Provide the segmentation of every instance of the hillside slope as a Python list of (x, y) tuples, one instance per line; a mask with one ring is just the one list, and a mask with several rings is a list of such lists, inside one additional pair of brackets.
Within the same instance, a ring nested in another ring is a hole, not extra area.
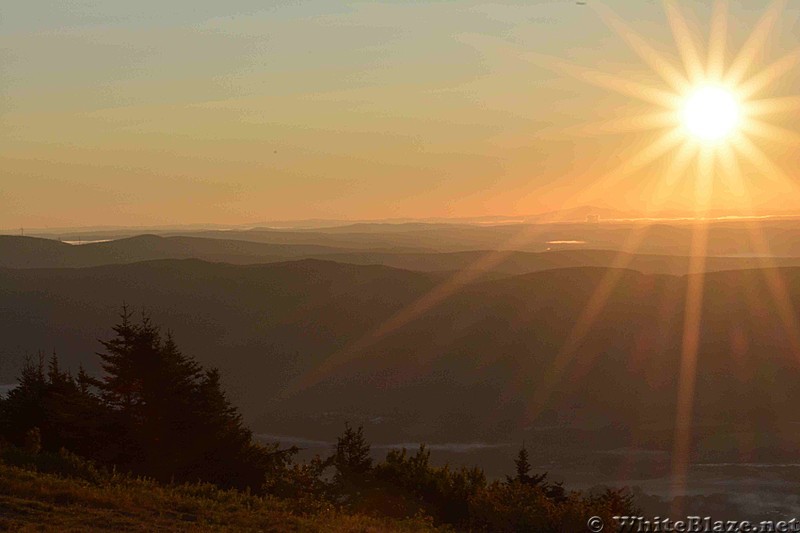
[[(618, 428), (648, 427), (646, 442), (661, 448), (671, 435), (680, 362), (687, 277), (645, 275), (634, 271), (597, 268), (560, 269), (459, 287), (449, 276), (311, 260), (241, 267), (185, 259), (81, 269), (0, 270), (0, 324), (2, 380), (10, 384), (26, 354), (55, 349), (73, 369), (80, 363), (97, 372), (96, 339), (106, 338), (122, 302), (149, 310), (156, 322), (171, 328), (178, 342), (205, 365), (221, 366), (233, 397), (257, 432), (324, 438), (347, 420), (373, 420), (375, 438), (402, 438), (435, 442), (477, 439), (517, 439), (526, 428), (557, 427), (576, 432), (610, 427), (608, 446), (628, 445), (629, 435)], [(794, 440), (786, 424), (796, 422), (800, 368), (796, 339), (784, 322), (800, 304), (800, 269), (724, 271), (705, 276), (695, 408), (696, 420), (711, 427), (734, 427), (753, 436), (751, 455), (767, 449), (790, 458)], [(603, 305), (595, 308), (595, 320), (583, 328), (587, 308), (609, 280), (614, 281)], [(768, 281), (779, 284), (779, 305)], [(735, 450), (718, 445), (721, 457)]]
[(83, 532), (88, 531), (271, 531), (344, 532), (401, 532), (434, 531), (425, 521), (381, 519), (330, 510), (303, 510), (301, 505), (267, 497), (261, 497), (217, 489), (207, 485), (162, 486), (145, 480), (135, 480), (121, 476), (115, 481), (96, 484), (81, 480), (40, 473), (0, 463), (0, 531), (19, 531)]

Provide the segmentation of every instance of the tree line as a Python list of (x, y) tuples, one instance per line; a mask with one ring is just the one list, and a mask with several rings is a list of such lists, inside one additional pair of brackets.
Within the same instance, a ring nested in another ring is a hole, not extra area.
[(165, 334), (146, 316), (135, 322), (129, 309), (124, 307), (111, 339), (103, 341), (98, 355), (103, 374), (95, 378), (80, 368), (76, 374), (61, 368), (57, 355), (25, 363), (15, 388), (0, 400), (0, 442), (35, 453), (57, 453), (64, 449), (106, 467), (167, 482), (210, 482), (221, 487), (255, 491), (305, 502), (315, 502), (401, 518), (423, 513), (435, 522), (477, 530), (506, 531), (582, 531), (588, 517), (597, 515), (610, 521), (613, 515), (633, 515), (634, 505), (629, 491), (608, 489), (596, 495), (565, 490), (561, 484), (548, 482), (545, 474), (533, 474), (524, 445), (515, 460), (515, 473), (502, 481), (488, 481), (482, 469), (431, 465), (430, 452), (423, 444), (417, 451), (390, 450), (383, 461), (374, 463), (363, 429), (347, 425), (331, 455), (304, 462), (296, 460), (297, 449), (257, 443), (221, 387), (219, 370), (203, 368), (195, 359), (181, 352), (170, 333)]

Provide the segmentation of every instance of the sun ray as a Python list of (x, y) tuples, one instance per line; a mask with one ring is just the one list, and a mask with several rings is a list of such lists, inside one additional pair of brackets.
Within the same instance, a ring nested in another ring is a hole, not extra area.
[[(528, 54), (534, 61), (588, 83), (681, 113), (683, 128), (675, 126), (675, 113), (644, 113), (637, 116), (624, 116), (584, 126), (580, 133), (615, 133), (666, 129), (642, 150), (624, 159), (612, 172), (606, 172), (579, 193), (580, 199), (590, 197), (600, 188), (608, 188), (640, 171), (677, 146), (670, 169), (662, 176), (649, 202), (657, 204), (665, 203), (675, 185), (693, 160), (698, 164), (695, 182), (695, 223), (693, 228), (685, 295), (675, 418), (672, 469), (673, 488), (677, 496), (684, 493), (690, 459), (694, 401), (696, 388), (709, 232), (708, 216), (715, 180), (722, 179), (734, 187), (735, 175), (742, 178), (737, 159), (746, 160), (776, 183), (796, 189), (797, 185), (751, 138), (798, 144), (800, 136), (788, 129), (762, 121), (756, 117), (800, 110), (800, 97), (750, 99), (772, 85), (800, 61), (800, 49), (787, 54), (751, 75), (752, 68), (785, 4), (783, 0), (773, 2), (726, 70), (726, 57), (728, 26), (728, 2), (715, 0), (706, 56), (701, 60), (700, 48), (676, 0), (664, 0), (664, 7), (686, 75), (677, 69), (659, 52), (605, 6), (595, 7), (604, 21), (675, 93), (633, 82), (611, 74), (578, 67), (559, 60), (536, 54)], [(621, 273), (612, 269), (601, 278), (538, 387), (528, 392), (532, 397), (526, 406), (526, 418), (529, 422), (545, 406), (566, 372), (575, 366), (573, 360), (614, 290)], [(800, 332), (794, 307), (785, 295), (785, 286), (778, 270), (768, 268), (766, 259), (763, 272), (781, 322), (796, 354), (800, 359)], [(627, 241), (613, 263), (616, 268), (626, 265), (639, 244), (637, 235)], [(764, 253), (770, 251), (756, 224), (750, 227), (754, 249)], [(697, 95), (710, 96), (694, 106)], [(741, 186), (737, 191), (747, 201), (747, 192)], [(716, 175), (717, 163), (723, 171)]]
[[(589, 300), (548, 370), (543, 380), (535, 390), (532, 397), (526, 406), (525, 423), (531, 423), (545, 406), (571, 361), (575, 351), (589, 332), (596, 318), (602, 311), (608, 299), (620, 278), (624, 269), (628, 267), (635, 251), (647, 236), (647, 229), (641, 231), (631, 231), (608, 270), (595, 289)], [(659, 183), (659, 187), (667, 197), (675, 188), (679, 179), (683, 176), (691, 161), (695, 149), (688, 143), (683, 143), (676, 157), (672, 159), (668, 168)], [(658, 211), (658, 196), (653, 196), (645, 206), (645, 212), (652, 215), (654, 210)]]
[[(764, 16), (724, 76), (728, 8), (723, 0), (716, 0), (706, 60), (702, 61), (688, 24), (674, 0), (665, 0), (665, 8), (681, 59), (687, 71), (687, 76), (604, 6), (597, 8), (604, 20), (656, 74), (662, 78), (673, 91), (636, 82), (618, 75), (582, 67), (539, 53), (513, 52), (516, 56), (590, 84), (658, 106), (666, 110), (621, 117), (583, 126), (582, 133), (620, 133), (633, 131), (664, 130), (641, 150), (600, 176), (578, 194), (575, 203), (580, 203), (597, 192), (598, 188), (607, 189), (647, 167), (677, 147), (666, 172), (661, 175), (655, 194), (648, 198), (647, 212), (664, 204), (695, 157), (698, 165), (695, 198), (698, 219), (692, 236), (689, 271), (697, 273), (687, 277), (673, 459), (673, 477), (678, 487), (685, 484), (691, 440), (691, 430), (701, 318), (708, 231), (707, 213), (714, 179), (714, 161), (717, 156), (723, 164), (736, 153), (771, 173), (773, 178), (791, 182), (784, 172), (774, 173), (779, 168), (748, 136), (774, 138), (788, 131), (752, 118), (760, 115), (800, 108), (800, 97), (760, 100), (746, 104), (743, 111), (747, 118), (731, 142), (726, 139), (713, 147), (701, 140), (687, 140), (684, 130), (676, 126), (676, 116), (691, 85), (721, 79), (728, 83), (745, 77), (777, 17), (779, 1)], [(337, 367), (365, 354), (365, 349), (420, 317), (477, 279), (480, 273), (502, 262), (514, 247), (537, 232), (528, 231), (507, 243), (504, 251), (489, 252), (469, 267), (451, 276), (325, 361), (314, 375), (305, 376), (303, 384), (313, 383)], [(539, 386), (522, 392), (533, 396), (526, 406), (526, 418), (535, 417), (551, 396), (570, 366), (599, 314), (603, 311), (633, 253), (641, 243), (646, 231), (631, 233), (612, 263), (612, 268), (602, 276)], [(764, 89), (795, 64), (798, 59), (795, 53), (783, 57), (732, 90), (746, 98)], [(779, 305), (782, 320), (787, 331), (795, 311), (784, 303)], [(780, 291), (780, 280), (767, 281), (776, 300)], [(521, 387), (522, 376), (512, 387)]]
[(686, 76), (668, 60), (648, 44), (646, 40), (634, 31), (609, 8), (601, 3), (593, 3), (592, 7), (601, 17), (604, 22), (622, 38), (626, 41), (630, 48), (655, 72), (678, 93), (682, 93), (689, 89), (690, 85)]
[[(375, 344), (383, 338), (423, 315), (437, 305), (444, 301), (461, 288), (475, 280), (480, 275), (478, 270), (463, 270), (446, 280), (369, 331), (364, 335), (336, 352), (299, 379), (296, 384), (296, 388), (306, 388), (320, 381), (335, 370), (359, 357), (365, 349)], [(487, 267), (506, 255), (511, 252), (498, 251), (487, 254)]]
[(743, 122), (742, 126), (742, 130), (749, 135), (766, 139), (778, 143), (787, 144), (795, 146), (800, 145), (800, 133), (755, 119), (750, 119)]
[(678, 95), (670, 91), (632, 81), (632, 80), (604, 72), (578, 66), (548, 55), (531, 52), (526, 52), (522, 56), (532, 62), (551, 70), (565, 74), (581, 81), (631, 97), (666, 108), (677, 108), (680, 104), (680, 99)]
[[(698, 175), (695, 184), (696, 205), (698, 217), (694, 226), (691, 247), (689, 271), (698, 273), (688, 275), (683, 328), (676, 409), (675, 432), (672, 459), (672, 488), (674, 496), (684, 495), (691, 451), (691, 432), (696, 384), (696, 370), (699, 347), (704, 284), (705, 280), (704, 269), (707, 250), (708, 222), (705, 218), (710, 200), (713, 183), (714, 152), (707, 148), (700, 152), (698, 159)], [(683, 509), (673, 509), (673, 513), (681, 514)]]
[[(545, 407), (584, 339), (591, 330), (592, 325), (603, 309), (614, 288), (625, 271), (624, 269), (630, 261), (632, 256), (628, 253), (619, 253), (596, 287), (568, 335), (562, 347), (557, 354), (543, 378), (534, 391), (532, 397), (526, 406), (525, 417), (526, 424), (532, 422)], [(632, 232), (628, 244), (623, 247), (630, 250), (635, 249), (644, 237), (644, 232)]]
[(800, 360), (800, 324), (796, 310), (788, 296), (789, 292), (785, 281), (776, 267), (772, 254), (758, 222), (754, 217), (755, 213), (749, 197), (746, 185), (736, 158), (730, 146), (725, 146), (720, 149), (720, 159), (730, 184), (737, 189), (743, 199), (747, 202), (745, 223), (753, 246), (756, 252), (767, 287), (777, 308), (778, 315), (789, 341), (795, 358)]
[(297, 379), (293, 385), (293, 389), (304, 389), (317, 383), (340, 367), (363, 355), (364, 350), (388, 335), (417, 319), (455, 294), (464, 287), (476, 281), (483, 274), (501, 263), (516, 249), (529, 243), (545, 229), (528, 226), (495, 250), (488, 252), (468, 267), (456, 272), (411, 303), (401, 309), (354, 341), (334, 353), (319, 365)]
[(678, 181), (682, 178), (699, 149), (694, 143), (684, 142), (681, 146), (676, 154), (672, 159), (669, 166), (664, 173), (655, 192), (650, 199), (648, 205), (653, 206), (663, 205), (676, 187)]
[(598, 190), (612, 187), (642, 168), (646, 167), (683, 142), (684, 138), (683, 132), (676, 127), (663, 133), (639, 152), (624, 161), (612, 170), (599, 177), (590, 185), (575, 196), (578, 204), (593, 196)]
[[(646, 231), (631, 232), (612, 263), (609, 271), (598, 285), (569, 335), (565, 344), (559, 352), (549, 370), (545, 381), (536, 388), (536, 396), (526, 405), (525, 422), (530, 423), (540, 412), (549, 398), (568, 364), (574, 349), (589, 331), (597, 315), (601, 311), (619, 278), (620, 270), (628, 267), (635, 251), (646, 237)], [(680, 178), (684, 175), (697, 148), (689, 143), (683, 143), (659, 182), (660, 197), (669, 196), (674, 190)], [(522, 376), (511, 386), (504, 399), (514, 396), (521, 391)], [(645, 206), (645, 215), (653, 215), (659, 201), (651, 199)]]
[(800, 96), (790, 96), (788, 97), (769, 98), (756, 100), (748, 100), (742, 103), (742, 110), (744, 115), (748, 117), (753, 117), (776, 114), (780, 114), (800, 110)]
[(692, 36), (692, 32), (677, 3), (673, 0), (664, 0), (664, 6), (674, 38), (676, 44), (684, 64), (687, 73), (689, 77), (690, 82), (696, 83), (703, 79), (704, 75), (703, 63), (701, 59), (695, 42)]
[(759, 92), (795, 67), (800, 61), (800, 47), (786, 54), (766, 67), (759, 71), (759, 73), (738, 84), (737, 91), (741, 98), (746, 99), (751, 97)]
[(776, 184), (787, 185), (794, 190), (798, 191), (798, 184), (765, 153), (762, 149), (757, 146), (745, 135), (738, 135), (730, 145), (736, 150), (736, 153), (740, 155), (750, 162), (753, 166), (759, 169), (763, 178), (768, 179)]
[(732, 62), (725, 76), (724, 81), (725, 85), (734, 86), (739, 84), (747, 73), (750, 67), (755, 60), (757, 54), (764, 46), (768, 37), (785, 6), (787, 0), (776, 0), (764, 14)]
[(746, 199), (747, 188), (744, 181), (740, 167), (738, 164), (735, 152), (730, 145), (726, 144), (718, 148), (718, 159), (722, 172), (730, 182), (732, 187), (736, 189), (740, 196)]
[(576, 129), (579, 133), (591, 135), (606, 134), (614, 134), (663, 129), (675, 124), (675, 115), (674, 111), (657, 111), (655, 112), (631, 116), (623, 116), (583, 125)]
[[(745, 203), (742, 209), (743, 220), (759, 265), (758, 272), (762, 274), (771, 297), (776, 306), (779, 318), (789, 341), (793, 357), (797, 360), (800, 347), (800, 333), (798, 329), (797, 316), (785, 286), (785, 282), (774, 262), (762, 230), (761, 223), (756, 214), (750, 201), (750, 191), (747, 186), (736, 156), (731, 145), (723, 145), (718, 148), (718, 159), (727, 184), (733, 189)], [(738, 441), (742, 459), (749, 459), (754, 445), (751, 439), (741, 438)], [(765, 303), (749, 289), (743, 292), (751, 308), (757, 309)]]
[(726, 40), (728, 24), (728, 5), (726, 1), (722, 0), (716, 0), (712, 12), (712, 22), (711, 31), (709, 39), (708, 52), (707, 78), (715, 82), (721, 81), (724, 73), (725, 57)]

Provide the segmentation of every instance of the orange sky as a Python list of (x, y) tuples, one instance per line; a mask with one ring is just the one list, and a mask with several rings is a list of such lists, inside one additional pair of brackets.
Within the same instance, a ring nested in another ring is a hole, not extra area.
[[(529, 214), (583, 203), (636, 211), (653, 198), (658, 176), (673, 154), (606, 187), (604, 179), (654, 138), (652, 133), (599, 134), (586, 126), (649, 110), (646, 104), (549, 69), (527, 55), (534, 52), (644, 83), (663, 84), (592, 8), (567, 1), (502, 3), (460, 2), (271, 2), (268, 9), (256, 1), (169, 3), (149, 1), (114, 6), (90, 1), (31, 3), (11, 0), (0, 18), (0, 228), (205, 223), (237, 224), (279, 219), (467, 216)], [(793, 209), (800, 199), (794, 186), (761, 178), (759, 170), (745, 164), (742, 169), (752, 186), (746, 199), (724, 184), (715, 190), (712, 207), (733, 208), (752, 201), (761, 211)], [(605, 3), (677, 65), (681, 61), (660, 3), (616, 0)], [(798, 44), (800, 6), (789, 5), (756, 61), (765, 65)], [(764, 12), (764, 2), (731, 2), (728, 50), (737, 51)], [(791, 175), (797, 166), (796, 145), (768, 143), (763, 150)], [(704, 39), (712, 17), (709, 3), (686, 12), (693, 32)], [(663, 199), (661, 208), (692, 208), (691, 181)], [(770, 88), (770, 95), (783, 95), (797, 86), (796, 68)], [(777, 121), (791, 125), (792, 116), (778, 116)]]

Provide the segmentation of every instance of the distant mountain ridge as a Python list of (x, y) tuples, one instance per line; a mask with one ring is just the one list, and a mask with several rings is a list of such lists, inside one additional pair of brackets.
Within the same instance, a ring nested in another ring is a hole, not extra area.
[(342, 252), (342, 249), (317, 245), (271, 244), (233, 240), (215, 240), (183, 236), (165, 237), (153, 235), (140, 235), (111, 241), (75, 245), (47, 239), (11, 236), (0, 236), (0, 267), (21, 268), (85, 267), (163, 259), (201, 258), (210, 261), (239, 263), (272, 262), (291, 258)]
[[(404, 225), (408, 224), (427, 225), (500, 225), (520, 223), (544, 223), (548, 222), (577, 223), (586, 222), (588, 215), (597, 215), (600, 220), (651, 220), (664, 223), (685, 219), (694, 219), (697, 215), (696, 211), (676, 209), (652, 213), (631, 209), (619, 209), (606, 206), (580, 205), (566, 208), (524, 214), (439, 217), (399, 217), (375, 219), (318, 218), (265, 220), (239, 224), (200, 223), (133, 226), (117, 226), (113, 225), (97, 226), (40, 228), (12, 228), (0, 229), (0, 234), (18, 235), (21, 230), (30, 235), (57, 239), (69, 235), (98, 235), (131, 236), (146, 233), (160, 234), (175, 233), (185, 233), (208, 230), (233, 231), (244, 231), (255, 228), (291, 230), (328, 230), (350, 226), (371, 225)], [(751, 214), (756, 218), (767, 220), (798, 219), (800, 214), (797, 210), (781, 210)], [(743, 215), (737, 210), (715, 209), (707, 213), (707, 219), (734, 219)]]
[[(407, 252), (381, 249), (351, 249), (315, 244), (278, 244), (228, 239), (176, 236), (141, 235), (107, 242), (73, 245), (51, 240), (27, 237), (0, 236), (0, 268), (77, 268), (165, 259), (200, 259), (205, 261), (238, 264), (270, 263), (302, 258), (330, 260), (345, 263), (366, 265), (375, 264), (425, 272), (471, 271), (477, 274), (515, 275), (549, 269), (582, 266), (612, 267), (623, 266), (646, 273), (679, 275), (689, 273), (693, 267), (688, 257), (678, 255), (634, 254), (608, 250), (563, 247), (544, 252), (476, 250), (453, 252)], [(765, 266), (800, 266), (800, 257), (786, 257), (766, 259), (755, 257), (708, 257), (701, 267), (703, 271), (759, 268)]]
[[(597, 222), (530, 222), (518, 221), (512, 224), (434, 224), (417, 222), (400, 224), (374, 223), (325, 228), (279, 229), (264, 227), (218, 230), (164, 231), (157, 234), (162, 237), (208, 238), (229, 241), (242, 241), (278, 245), (316, 246), (351, 251), (405, 253), (463, 252), (481, 250), (505, 250), (529, 252), (575, 249), (613, 250), (655, 255), (691, 255), (693, 235), (703, 226), (707, 226), (707, 255), (712, 256), (740, 257), (751, 256), (800, 257), (800, 221), (795, 219), (745, 220), (713, 220), (701, 222), (688, 220), (662, 221), (604, 221)], [(136, 237), (128, 232), (112, 233), (61, 234), (58, 238), (70, 241), (120, 240), (124, 237)]]

